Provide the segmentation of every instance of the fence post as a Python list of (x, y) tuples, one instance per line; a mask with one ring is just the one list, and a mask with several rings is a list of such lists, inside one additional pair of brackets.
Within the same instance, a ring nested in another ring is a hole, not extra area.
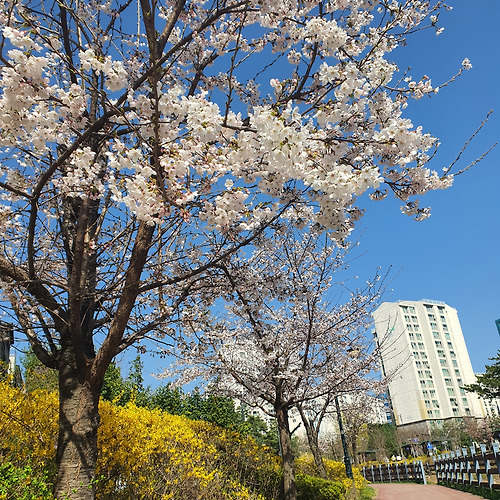
[(447, 453), (445, 456), (444, 471), (444, 477), (446, 482), (449, 483), (450, 481), (450, 475), (451, 477), (450, 469), (451, 465), (450, 461), (451, 457), (451, 453)]
[(422, 476), (423, 483), (424, 485), (427, 484), (426, 481), (426, 477), (424, 467), (423, 461), (421, 460), (420, 459), (420, 464)]
[(466, 484), (467, 472), (468, 474), (467, 465), (468, 461), (467, 454), (467, 448), (463, 447), (462, 450), (462, 455), (463, 459), (461, 463), (461, 476), (462, 484)]
[(476, 471), (477, 465), (477, 463), (475, 459), (475, 448), (473, 444), (472, 446), (470, 446), (471, 459), (469, 463), (470, 465), (469, 480), (469, 484), (471, 484), (472, 486), (473, 480), (473, 475)]
[(396, 464), (396, 468), (397, 478), (398, 482), (400, 482), (399, 464), (397, 462)]
[(477, 479), (478, 486), (480, 486), (482, 482), (482, 475), (480, 471), (481, 467), (480, 458), (481, 457), (480, 453), (475, 452), (477, 453), (474, 454), (474, 459), (475, 471)]

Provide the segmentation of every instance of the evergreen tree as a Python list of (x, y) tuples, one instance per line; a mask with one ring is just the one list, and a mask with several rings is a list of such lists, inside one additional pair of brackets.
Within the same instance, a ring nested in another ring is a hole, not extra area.
[(500, 350), (499, 350), (496, 357), (488, 358), (495, 363), (485, 366), (485, 373), (477, 376), (476, 383), (465, 386), (464, 389), (470, 392), (475, 392), (480, 396), (489, 399), (493, 399), (500, 398)]

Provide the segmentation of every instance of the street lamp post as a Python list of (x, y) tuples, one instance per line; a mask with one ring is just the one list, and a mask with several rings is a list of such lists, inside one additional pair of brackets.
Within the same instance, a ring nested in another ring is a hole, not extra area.
[(343, 448), (345, 469), (346, 469), (346, 474), (349, 479), (353, 479), (353, 476), (351, 459), (349, 456), (348, 451), (343, 424), (342, 420), (338, 395), (335, 395), (335, 404), (337, 413), (340, 435)]

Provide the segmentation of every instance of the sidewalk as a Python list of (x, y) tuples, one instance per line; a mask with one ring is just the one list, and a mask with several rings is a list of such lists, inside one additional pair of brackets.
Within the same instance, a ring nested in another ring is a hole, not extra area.
[(370, 486), (377, 490), (377, 494), (375, 500), (461, 500), (476, 500), (481, 497), (442, 486), (426, 484), (428, 485), (407, 483), (382, 483), (384, 484), (371, 483)]

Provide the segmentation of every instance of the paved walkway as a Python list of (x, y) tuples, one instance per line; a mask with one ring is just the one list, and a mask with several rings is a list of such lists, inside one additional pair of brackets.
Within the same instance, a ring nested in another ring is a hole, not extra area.
[(377, 490), (376, 500), (476, 500), (481, 497), (442, 486), (426, 484), (427, 485), (419, 484), (403, 483), (393, 484), (387, 483), (381, 484), (371, 483), (370, 486)]

